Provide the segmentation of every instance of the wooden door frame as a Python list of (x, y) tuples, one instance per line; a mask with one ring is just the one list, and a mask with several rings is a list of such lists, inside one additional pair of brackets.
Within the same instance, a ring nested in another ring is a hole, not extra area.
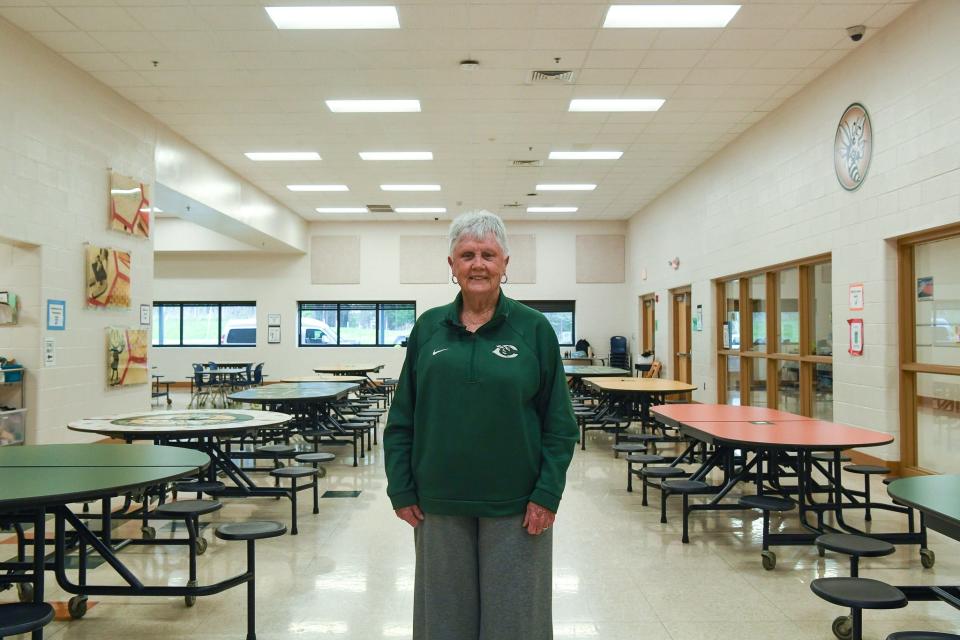
[[(640, 330), (640, 344), (639, 353), (645, 352), (647, 344), (646, 340), (649, 330), (650, 343), (650, 350), (655, 353), (656, 347), (655, 341), (656, 327), (655, 323), (656, 321), (656, 293), (649, 293), (639, 296)], [(647, 327), (647, 322), (645, 308), (647, 301), (651, 301), (653, 310), (652, 326)]]
[(679, 359), (677, 355), (678, 349), (678, 338), (680, 330), (685, 329), (687, 333), (688, 354), (687, 358), (688, 362), (688, 373), (692, 382), (692, 357), (690, 354), (692, 350), (692, 331), (689, 321), (684, 328), (679, 327), (679, 320), (676, 305), (676, 296), (686, 294), (688, 297), (688, 303), (690, 306), (689, 314), (692, 319), (692, 285), (679, 286), (668, 291), (670, 297), (671, 335), (670, 349), (671, 353), (671, 362), (672, 366), (671, 377), (676, 380), (679, 380), (678, 374), (679, 370)]

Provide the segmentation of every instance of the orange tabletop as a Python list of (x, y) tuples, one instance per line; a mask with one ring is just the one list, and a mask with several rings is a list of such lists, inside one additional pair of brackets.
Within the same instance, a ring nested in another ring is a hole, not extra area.
[(683, 393), (696, 390), (696, 386), (689, 383), (674, 380), (654, 378), (616, 377), (603, 377), (589, 378), (583, 379), (587, 385), (604, 392), (615, 393), (658, 394)]
[(736, 422), (762, 420), (767, 421), (807, 421), (813, 419), (806, 417), (770, 408), (717, 404), (674, 404), (670, 405), (660, 405), (651, 409), (655, 416), (667, 425), (674, 427), (694, 421), (721, 422)]
[(747, 447), (824, 450), (879, 446), (891, 443), (895, 439), (891, 435), (862, 428), (819, 420), (808, 419), (784, 421), (685, 421), (680, 428), (682, 433), (703, 441), (741, 445)]

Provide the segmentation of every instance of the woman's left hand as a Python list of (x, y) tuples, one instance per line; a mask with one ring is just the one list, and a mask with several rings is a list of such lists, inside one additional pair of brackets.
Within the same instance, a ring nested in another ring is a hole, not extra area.
[(551, 527), (555, 519), (555, 513), (544, 507), (535, 503), (529, 502), (527, 506), (522, 525), (530, 535), (540, 535)]

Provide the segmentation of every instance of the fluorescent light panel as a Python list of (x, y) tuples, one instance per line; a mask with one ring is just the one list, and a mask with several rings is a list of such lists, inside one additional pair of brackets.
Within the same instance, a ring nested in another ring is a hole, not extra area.
[(525, 209), (529, 213), (573, 213), (578, 211), (578, 207), (566, 206), (532, 206)]
[(316, 151), (288, 151), (286, 152), (246, 152), (244, 155), (249, 159), (253, 161), (317, 161), (321, 160), (321, 156)]
[(342, 192), (349, 191), (348, 185), (332, 184), (315, 184), (311, 185), (287, 185), (288, 190), (299, 192)]
[(447, 209), (443, 207), (399, 207), (394, 209), (396, 213), (407, 213), (411, 214), (420, 213), (446, 213)]
[(331, 111), (337, 113), (371, 113), (394, 112), (421, 112), (420, 100), (414, 99), (383, 99), (357, 100), (325, 100), (326, 104)]
[(431, 184), (384, 184), (380, 186), (381, 190), (386, 191), (441, 191), (441, 185)]
[(603, 26), (605, 28), (724, 28), (740, 9), (740, 5), (612, 5), (608, 10)]
[(623, 151), (551, 151), (549, 155), (549, 159), (554, 160), (616, 160), (622, 158)]
[(278, 29), (396, 29), (400, 27), (396, 6), (290, 6), (288, 7), (266, 7), (267, 13)]
[(369, 212), (366, 207), (320, 207), (315, 209), (316, 213), (327, 214), (360, 214)]
[(569, 111), (574, 112), (650, 112), (659, 110), (666, 100), (660, 99), (572, 99), (569, 106)]
[(433, 154), (429, 151), (402, 151), (398, 152), (359, 152), (360, 157), (364, 160), (369, 161), (392, 161), (415, 160), (433, 160)]
[(536, 191), (591, 191), (596, 189), (597, 184), (536, 184)]

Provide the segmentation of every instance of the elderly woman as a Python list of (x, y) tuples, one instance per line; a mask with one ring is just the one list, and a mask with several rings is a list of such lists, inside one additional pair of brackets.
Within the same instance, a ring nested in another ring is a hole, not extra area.
[(422, 313), (409, 337), (406, 357), (384, 435), (388, 492), (397, 516), (414, 528), (416, 559), (413, 640), (543, 640), (552, 638), (552, 527), (579, 431), (571, 407), (555, 331), (542, 314), (504, 296), (500, 285), (506, 282), (509, 251), (503, 221), (490, 212), (469, 212), (451, 223), (449, 264), (460, 292), (452, 303)]

